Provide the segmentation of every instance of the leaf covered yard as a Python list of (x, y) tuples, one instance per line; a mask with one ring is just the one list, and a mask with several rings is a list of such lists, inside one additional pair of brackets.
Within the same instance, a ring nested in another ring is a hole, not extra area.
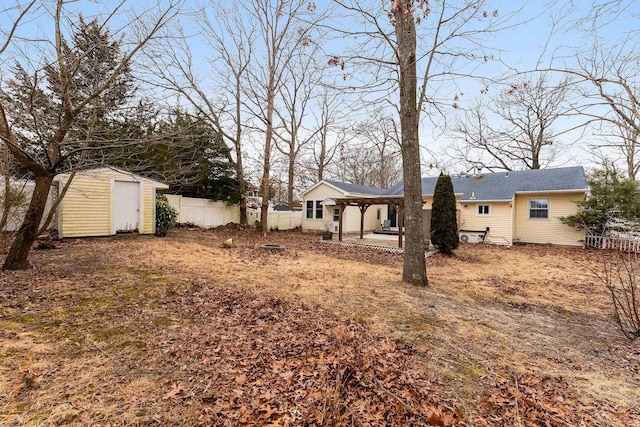
[[(448, 425), (639, 425), (640, 347), (620, 337), (608, 311), (606, 295), (579, 265), (597, 262), (600, 254), (559, 248), (463, 246), (453, 258), (437, 255), (428, 258), (430, 288), (419, 288), (401, 283), (401, 255), (359, 248), (345, 248), (319, 243), (316, 236), (274, 232), (267, 237), (249, 231), (225, 228), (211, 231), (175, 230), (165, 239), (146, 237), (68, 240), (51, 250), (33, 252), (31, 271), (1, 273), (0, 287), (0, 422), (10, 425)], [(264, 242), (283, 245), (281, 252), (263, 249)], [(223, 240), (234, 238), (233, 248), (222, 248)]]

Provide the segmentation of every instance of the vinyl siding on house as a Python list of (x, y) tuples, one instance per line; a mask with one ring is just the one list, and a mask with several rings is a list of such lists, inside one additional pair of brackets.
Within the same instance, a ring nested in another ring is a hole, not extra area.
[[(579, 229), (562, 224), (558, 218), (576, 213), (577, 209), (575, 201), (584, 200), (585, 192), (580, 193), (545, 193), (515, 194), (513, 237), (515, 243), (531, 243), (573, 246), (581, 246), (585, 234)], [(531, 199), (549, 199), (549, 209), (548, 218), (529, 218), (529, 203)]]
[[(465, 230), (482, 231), (489, 227), (489, 231), (485, 238), (485, 242), (489, 243), (510, 245), (510, 223), (511, 209), (508, 202), (487, 202), (479, 201), (474, 203), (466, 202), (459, 203), (460, 215), (460, 229)], [(490, 205), (490, 215), (481, 216), (477, 214), (477, 205)]]
[[(333, 233), (338, 231), (333, 228), (333, 210), (335, 206), (323, 206), (323, 219), (315, 219), (315, 202), (324, 200), (328, 198), (342, 198), (346, 197), (343, 192), (324, 183), (322, 183), (304, 195), (302, 207), (302, 230), (307, 231), (320, 232), (324, 231), (325, 226), (324, 221), (330, 221)], [(347, 206), (343, 213), (343, 233), (359, 233), (360, 229), (360, 212), (358, 207), (352, 206)], [(377, 220), (377, 209), (382, 208), (381, 214), (386, 216), (386, 206), (374, 205), (368, 208), (365, 214), (364, 231), (370, 231), (379, 229), (381, 221)], [(313, 205), (314, 219), (306, 218), (306, 201), (314, 201), (314, 207)]]

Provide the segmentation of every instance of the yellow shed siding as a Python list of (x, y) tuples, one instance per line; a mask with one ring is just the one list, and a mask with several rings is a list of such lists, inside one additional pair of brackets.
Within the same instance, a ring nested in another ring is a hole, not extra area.
[[(85, 176), (77, 174), (74, 178), (59, 208), (62, 237), (99, 236), (110, 235), (110, 181), (99, 176)], [(61, 181), (63, 186), (67, 179)]]
[(141, 234), (153, 234), (154, 228), (154, 192), (153, 185), (150, 181), (145, 181), (144, 184), (143, 207), (143, 224)]
[[(511, 208), (508, 202), (464, 202), (459, 205), (460, 213), (460, 229), (478, 231), (482, 231), (489, 227), (489, 231), (486, 236), (485, 242), (489, 243), (510, 245), (510, 226)], [(478, 215), (478, 205), (490, 205), (490, 214), (485, 216)]]
[[(516, 194), (515, 199), (515, 204), (513, 238), (515, 243), (532, 243), (577, 246), (581, 246), (584, 234), (580, 229), (562, 224), (558, 218), (576, 213), (577, 209), (575, 201), (584, 200), (585, 193), (541, 193), (537, 194)], [(548, 218), (544, 219), (536, 218), (529, 218), (529, 199), (549, 199), (549, 209)]]
[[(114, 180), (135, 181), (143, 180), (142, 210), (143, 218), (140, 234), (152, 234), (154, 230), (154, 194), (155, 190), (152, 182), (133, 175), (109, 169), (100, 169), (76, 174), (64, 198), (58, 208), (59, 217), (58, 222), (62, 237), (74, 237), (107, 236), (112, 234), (111, 225), (113, 215), (112, 187)], [(69, 177), (64, 175), (60, 179), (61, 188)]]

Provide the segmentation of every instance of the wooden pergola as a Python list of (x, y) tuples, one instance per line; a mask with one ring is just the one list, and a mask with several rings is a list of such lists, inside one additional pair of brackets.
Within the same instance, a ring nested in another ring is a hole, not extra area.
[(398, 247), (402, 249), (403, 229), (403, 218), (404, 196), (386, 196), (382, 197), (361, 197), (339, 198), (336, 199), (336, 205), (339, 209), (339, 221), (338, 240), (342, 242), (343, 228), (343, 215), (344, 209), (348, 206), (358, 206), (361, 215), (360, 220), (360, 239), (363, 239), (364, 227), (364, 216), (367, 209), (373, 205), (390, 205), (394, 206), (397, 212), (398, 224)]

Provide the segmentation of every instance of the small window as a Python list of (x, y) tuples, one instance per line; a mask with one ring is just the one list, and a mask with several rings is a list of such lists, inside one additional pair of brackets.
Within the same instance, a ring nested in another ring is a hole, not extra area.
[(334, 208), (333, 211), (333, 221), (335, 222), (339, 222), (340, 216), (340, 212), (339, 208)]
[(534, 219), (547, 219), (549, 214), (549, 199), (530, 199), (530, 203), (529, 218)]
[(323, 217), (323, 206), (321, 205), (321, 201), (316, 201), (315, 204), (316, 202), (315, 218), (318, 219), (322, 219)]
[(307, 201), (306, 204), (306, 218), (309, 219), (313, 219), (313, 201)]
[(477, 207), (476, 215), (479, 216), (490, 216), (491, 214), (491, 205), (483, 204), (485, 205), (478, 204)]
[(379, 221), (381, 218), (381, 210), (379, 207), (377, 210), (377, 220)]

